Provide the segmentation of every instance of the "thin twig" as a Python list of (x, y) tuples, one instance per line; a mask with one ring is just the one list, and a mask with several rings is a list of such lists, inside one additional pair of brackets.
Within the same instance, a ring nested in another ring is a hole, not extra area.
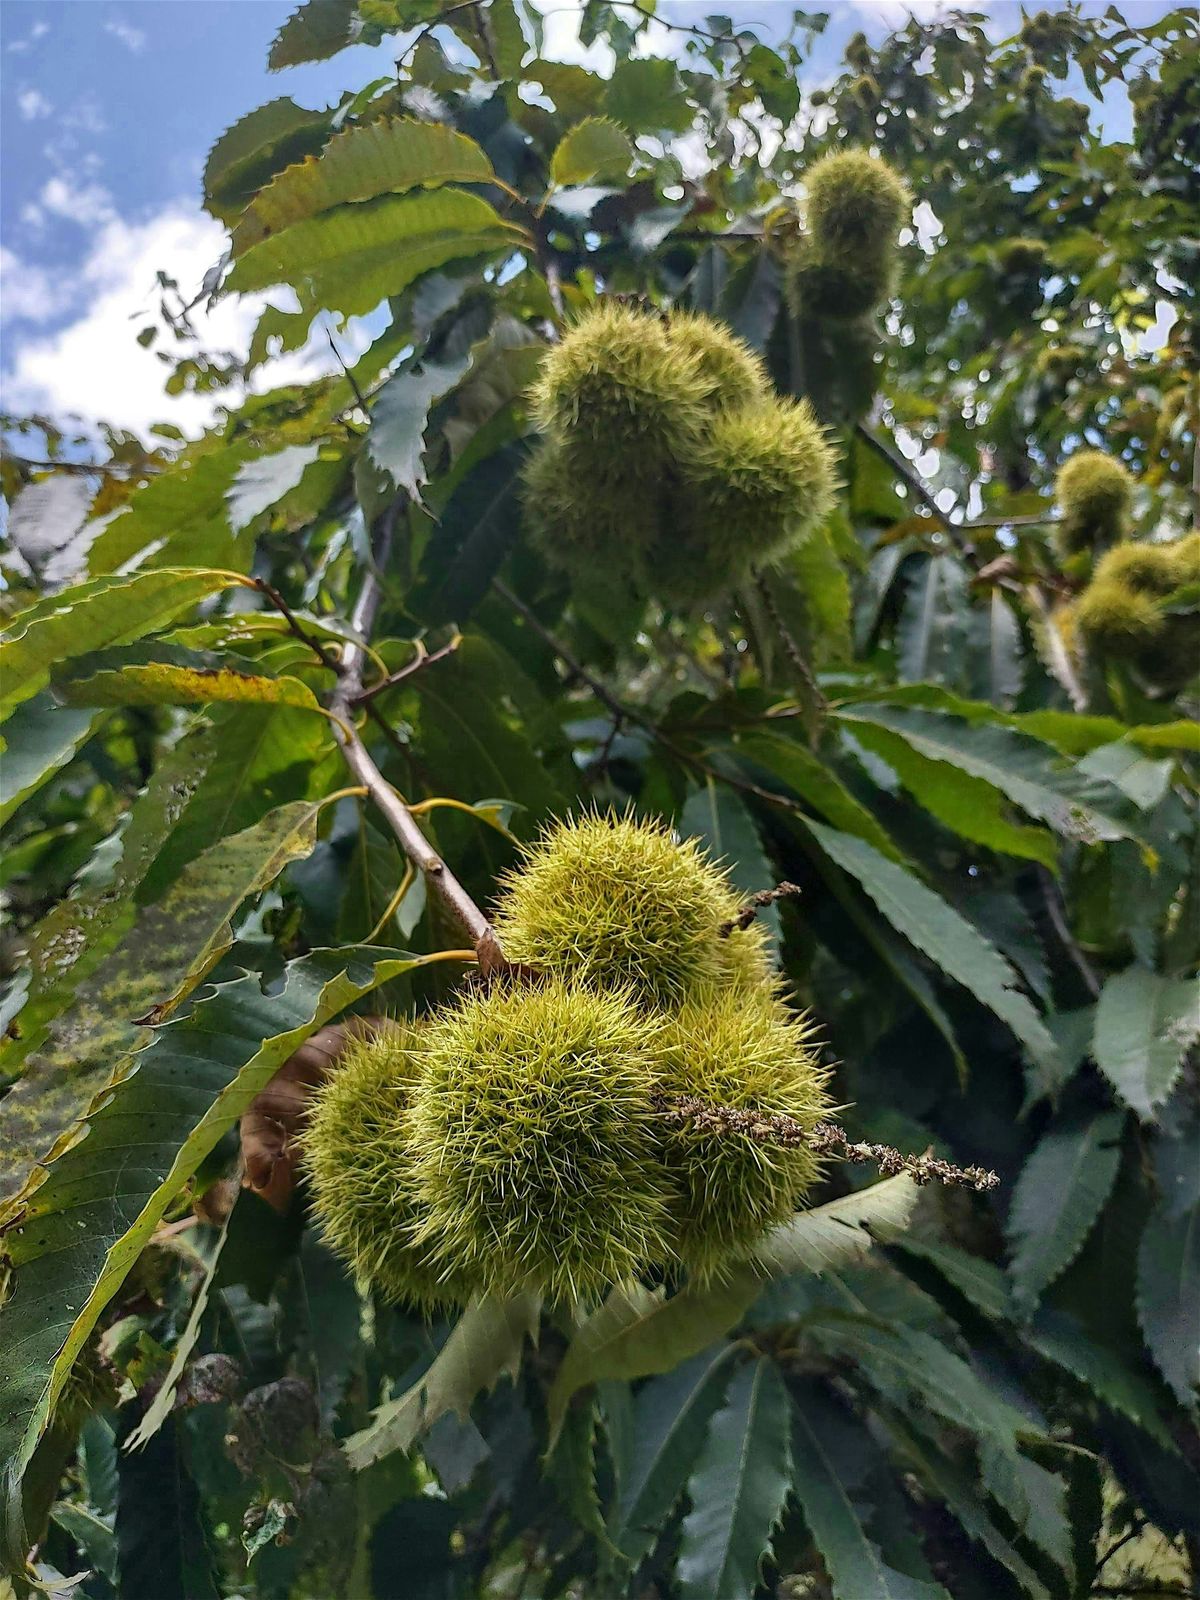
[(315, 653), (322, 665), (336, 675), (342, 670), (342, 662), (330, 654), (317, 638), (307, 632), (301, 625), (284, 598), (276, 588), (264, 579), (252, 578), (249, 585), (265, 597), (284, 619), (290, 632)]
[(753, 579), (762, 604), (782, 642), (789, 659), (812, 703), (814, 727), (810, 730), (814, 743), (828, 711), (828, 703), (802, 650), (784, 620), (764, 575), (759, 570), (753, 570)]
[(946, 513), (939, 506), (932, 492), (901, 457), (860, 421), (855, 424), (855, 432), (860, 439), (891, 467), (893, 471), (911, 490), (917, 500), (946, 529), (953, 531), (955, 525), (950, 522)]
[(366, 403), (354, 373), (345, 360), (334, 339), (331, 328), (326, 323), (325, 330), (326, 336), (331, 350), (342, 369), (343, 374), (350, 386), (359, 409), (366, 413), (367, 409)]
[(356, 695), (352, 703), (358, 707), (366, 706), (375, 698), (428, 667), (448, 657), (458, 649), (462, 641), (461, 635), (456, 635), (449, 643), (433, 652), (421, 651), (416, 658), (383, 680), (367, 687)]
[(751, 895), (736, 916), (720, 924), (717, 931), (719, 938), (727, 938), (735, 931), (746, 930), (755, 919), (758, 909), (768, 906), (783, 898), (798, 896), (802, 892), (798, 885), (784, 880), (773, 888), (757, 892)]
[(1039, 872), (1044, 902), (1049, 918), (1060, 943), (1079, 973), (1093, 1000), (1099, 999), (1101, 991), (1101, 984), (1097, 975), (1075, 939), (1067, 921), (1059, 887), (1055, 879), (1048, 869), (1042, 867)]
[[(355, 728), (334, 726), (347, 766), (369, 793), (409, 860), (424, 874), (428, 887), (472, 939), (483, 975), (492, 976), (507, 969), (499, 943), (485, 915), (422, 832), (403, 799), (385, 779)], [(386, 564), (400, 505), (398, 501), (380, 521), (371, 568), (366, 574), (350, 618), (350, 629), (357, 639), (369, 639), (382, 596), (378, 573)], [(330, 701), (330, 710), (349, 724), (357, 696), (363, 691), (362, 674), (367, 652), (360, 646), (351, 642), (343, 649), (339, 681)], [(377, 711), (369, 702), (365, 709), (371, 714)]]
[(945, 1185), (969, 1187), (981, 1193), (998, 1187), (1000, 1180), (995, 1172), (976, 1166), (962, 1167), (928, 1154), (915, 1157), (883, 1144), (849, 1141), (844, 1131), (833, 1123), (818, 1122), (808, 1128), (801, 1120), (783, 1113), (751, 1110), (710, 1104), (693, 1095), (659, 1101), (658, 1112), (667, 1120), (708, 1131), (740, 1134), (758, 1142), (811, 1149), (815, 1153), (854, 1163), (876, 1165), (885, 1178), (905, 1173), (920, 1187), (935, 1181)]
[(802, 807), (784, 795), (717, 768), (703, 758), (683, 748), (668, 736), (649, 715), (620, 701), (603, 682), (582, 665), (574, 654), (546, 628), (534, 612), (498, 579), (492, 579), (492, 589), (521, 616), (565, 666), (613, 715), (642, 728), (660, 747), (692, 770), (741, 793), (751, 796), (797, 816), (807, 817)]

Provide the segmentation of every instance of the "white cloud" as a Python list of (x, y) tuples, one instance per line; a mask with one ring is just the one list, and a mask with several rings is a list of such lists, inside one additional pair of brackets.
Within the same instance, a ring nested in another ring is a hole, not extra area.
[(53, 103), (37, 89), (31, 86), (18, 91), (17, 104), (20, 115), (25, 120), (30, 121), (50, 115), (54, 109)]
[(11, 249), (0, 245), (0, 322), (24, 321), (37, 323), (51, 320), (68, 308), (75, 296), (70, 277), (54, 277), (43, 267), (24, 261)]
[[(103, 420), (145, 435), (156, 421), (170, 421), (187, 433), (196, 434), (211, 420), (220, 396), (186, 394), (170, 398), (162, 391), (167, 370), (152, 349), (141, 349), (133, 336), (156, 312), (159, 294), (155, 275), (160, 269), (177, 280), (186, 299), (197, 291), (204, 273), (219, 257), (227, 242), (224, 229), (183, 200), (143, 222), (129, 222), (115, 213), (105, 193), (90, 185), (91, 203), (98, 219), (83, 262), (69, 275), (76, 292), (77, 315), (63, 327), (30, 338), (8, 339), (9, 365), (2, 375), (5, 409), (12, 412), (42, 411), (60, 419), (73, 415), (91, 423)], [(199, 308), (192, 314), (204, 349), (245, 352), (267, 296), (222, 300), (206, 315)], [(323, 332), (302, 350), (269, 363), (255, 374), (255, 389), (308, 379), (329, 368), (332, 360)], [(52, 286), (32, 268), (13, 258), (16, 282), (30, 285), (18, 301), (29, 320), (38, 314), (38, 288), (52, 301)], [(69, 184), (58, 178), (46, 186), (54, 203), (69, 203)], [(71, 310), (60, 303), (45, 318)], [(348, 351), (356, 341), (339, 340)]]
[(92, 228), (110, 221), (116, 216), (109, 191), (97, 183), (77, 184), (69, 177), (57, 175), (46, 181), (38, 197), (41, 209), (85, 228)]
[(31, 46), (50, 32), (50, 25), (43, 21), (38, 21), (33, 26), (30, 32), (25, 38), (10, 42), (7, 46), (7, 51), (15, 53), (23, 53), (28, 51)]
[(117, 18), (106, 21), (104, 27), (106, 32), (120, 41), (134, 54), (142, 53), (146, 45), (147, 37), (144, 31), (135, 27), (122, 19)]

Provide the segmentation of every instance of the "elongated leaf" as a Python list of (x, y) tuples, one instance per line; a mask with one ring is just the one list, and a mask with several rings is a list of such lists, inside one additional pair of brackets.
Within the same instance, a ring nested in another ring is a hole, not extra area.
[(632, 1425), (632, 1455), (609, 1531), (612, 1541), (634, 1567), (647, 1555), (683, 1492), (703, 1444), (711, 1416), (721, 1400), (734, 1347), (723, 1342), (703, 1351), (671, 1372), (646, 1382), (636, 1397)]
[(762, 1356), (735, 1374), (725, 1404), (713, 1419), (703, 1453), (687, 1488), (692, 1507), (682, 1526), (677, 1573), (684, 1600), (742, 1600), (753, 1591), (788, 1494), (792, 1467), (787, 1393), (776, 1364)]
[(886, 1326), (855, 1317), (826, 1324), (813, 1320), (808, 1331), (828, 1352), (853, 1358), (886, 1401), (931, 1410), (953, 1424), (969, 1429), (976, 1439), (983, 1482), (1017, 1524), (1023, 1527), (1029, 1515), (1028, 1499), (1021, 1476), (1017, 1437), (1020, 1431), (1037, 1432), (1024, 1416), (1000, 1397), (964, 1361), (935, 1336), (901, 1324)]
[(26, 1198), (46, 1175), (38, 1164), (72, 1134), (93, 1096), (128, 1073), (149, 1037), (143, 1023), (147, 1017), (164, 1018), (201, 982), (233, 940), (229, 921), (246, 898), (274, 880), (286, 864), (307, 855), (314, 845), (321, 802), (296, 802), (275, 811), (257, 825), (213, 847), (180, 874), (161, 902), (144, 910), (114, 952), (76, 990), (71, 1007), (55, 1022), (48, 1041), (28, 1059), (24, 1074), (0, 1104), (0, 1144), (5, 1152), (0, 1174), (0, 1194), (8, 1202), (0, 1216), (7, 1217), (16, 1197)]
[(43, 692), (20, 707), (6, 723), (4, 734), (0, 736), (0, 825), (6, 822), (18, 808), (68, 763), (90, 736), (98, 721), (95, 710), (59, 707), (50, 694)]
[(1056, 1067), (1057, 1051), (1054, 1041), (1027, 997), (1019, 991), (1017, 973), (987, 940), (953, 908), (902, 867), (886, 859), (864, 841), (811, 822), (807, 827), (830, 858), (856, 878), (893, 927), (1009, 1025), (1038, 1065), (1052, 1071)]
[(587, 183), (595, 180), (606, 181), (625, 176), (633, 157), (632, 146), (625, 132), (615, 123), (604, 118), (590, 117), (572, 127), (558, 145), (551, 159), (550, 174), (552, 183), (559, 187)]
[(897, 1415), (888, 1418), (888, 1427), (919, 1476), (931, 1492), (944, 1502), (970, 1539), (982, 1545), (993, 1558), (1014, 1575), (1031, 1600), (1050, 1600), (1049, 1591), (1030, 1565), (996, 1526), (979, 1495), (974, 1479), (925, 1434), (910, 1427)]
[(908, 575), (905, 599), (897, 631), (899, 675), (907, 681), (946, 678), (954, 680), (964, 648), (969, 617), (968, 574), (956, 557), (941, 555), (929, 557)]
[(346, 1441), (345, 1448), (350, 1465), (359, 1471), (395, 1451), (407, 1451), (419, 1436), (451, 1410), (465, 1419), (474, 1398), (483, 1390), (490, 1390), (503, 1374), (516, 1378), (526, 1338), (536, 1340), (540, 1301), (528, 1294), (504, 1300), (490, 1297), (471, 1301), (429, 1369), (404, 1395), (378, 1409), (369, 1425)]
[(1125, 1102), (1143, 1118), (1151, 1118), (1170, 1092), (1188, 1048), (1200, 1034), (1200, 979), (1173, 980), (1135, 964), (1106, 980), (1096, 1011), (1093, 1053), (1097, 1064)]
[(173, 1416), (145, 1453), (121, 1453), (118, 1463), (120, 1490), (116, 1518), (118, 1568), (115, 1592), (124, 1595), (153, 1595), (158, 1600), (218, 1600), (219, 1592), (203, 1525), (200, 1494), (186, 1463), (178, 1422)]
[(174, 645), (155, 644), (133, 650), (97, 651), (72, 663), (66, 674), (54, 676), (54, 694), (68, 706), (163, 705), (214, 703), (285, 705), (319, 713), (321, 707), (311, 689), (295, 676), (265, 676), (248, 660), (186, 650)]
[(1155, 1390), (1143, 1376), (1113, 1351), (1098, 1343), (1069, 1315), (1043, 1306), (1023, 1336), (1038, 1354), (1061, 1369), (1077, 1382), (1084, 1385), (1107, 1406), (1129, 1418), (1161, 1445), (1171, 1449), (1172, 1442), (1163, 1419)]
[[(704, 787), (689, 796), (680, 815), (679, 828), (682, 836), (700, 838), (714, 859), (724, 865), (735, 887), (746, 897), (772, 885), (774, 874), (766, 856), (754, 822), (745, 804), (734, 790), (709, 779)], [(760, 911), (759, 920), (776, 941), (779, 934), (778, 906), (771, 905)]]
[(987, 781), (922, 751), (889, 728), (873, 726), (852, 713), (844, 720), (853, 727), (854, 737), (889, 766), (906, 789), (923, 808), (959, 835), (998, 852), (1036, 860), (1051, 869), (1056, 868), (1058, 851), (1054, 837), (1044, 829), (1012, 822), (1007, 797)]
[(1084, 774), (1039, 742), (1003, 726), (962, 722), (936, 711), (858, 704), (841, 714), (852, 722), (865, 721), (892, 731), (929, 759), (947, 763), (981, 779), (1065, 837), (1087, 842), (1135, 836), (1140, 824), (1137, 807), (1110, 782)]
[(394, 484), (418, 499), (421, 486), (427, 481), (422, 462), (425, 430), (431, 406), (456, 387), (470, 364), (470, 352), (456, 359), (442, 363), (426, 363), (419, 375), (405, 370), (394, 375), (382, 389), (372, 409), (371, 427), (367, 439), (367, 450), (375, 464), (390, 476)]
[(810, 1381), (794, 1392), (792, 1424), (794, 1430), (793, 1488), (832, 1581), (836, 1600), (949, 1600), (943, 1588), (896, 1571), (885, 1560), (877, 1543), (867, 1534), (859, 1506), (871, 1452), (862, 1427), (833, 1403), (822, 1387)]
[(1021, 691), (1025, 673), (1020, 626), (1013, 608), (999, 588), (994, 588), (983, 607), (971, 613), (970, 626), (974, 671), (973, 688), (994, 705), (1006, 709), (1012, 705)]
[(13, 1355), (0, 1369), (0, 1451), (5, 1467), (5, 1538), (11, 1557), (25, 1559), (19, 1480), (77, 1355), (169, 1205), (202, 1161), (299, 1044), (355, 999), (430, 958), (353, 950), (315, 952), (291, 963), (275, 993), (264, 993), (257, 975), (249, 974), (212, 990), (183, 1019), (159, 1028), (124, 1080), (91, 1107), (86, 1134), (52, 1164), (45, 1181), (3, 1235), (15, 1280), (1, 1317), (5, 1349)]
[(1013, 1247), (1012, 1274), (1016, 1299), (1028, 1309), (1076, 1257), (1111, 1192), (1120, 1162), (1120, 1141), (1125, 1114), (1117, 1111), (1100, 1111), (1059, 1120), (1048, 1129), (1024, 1166), (1015, 1188), (1008, 1226)]
[(313, 779), (313, 766), (333, 741), (328, 722), (304, 710), (284, 705), (232, 704), (212, 710), (212, 754), (177, 799), (176, 827), (156, 848), (138, 898), (147, 904), (160, 898), (185, 866), (222, 839), (256, 824), (275, 807), (308, 796)]
[(1005, 726), (1053, 747), (1065, 756), (1082, 756), (1099, 746), (1126, 738), (1144, 749), (1169, 749), (1194, 752), (1200, 751), (1200, 728), (1195, 721), (1175, 721), (1161, 724), (1130, 727), (1111, 717), (1053, 710), (1018, 713), (1005, 712), (985, 701), (967, 699), (940, 685), (915, 683), (885, 687), (873, 686), (843, 694), (839, 700), (839, 708), (866, 702), (945, 712), (970, 722)]
[(46, 687), (53, 665), (86, 652), (144, 637), (169, 622), (206, 596), (230, 586), (225, 574), (204, 570), (162, 570), (123, 577), (98, 578), (39, 602), (13, 619), (0, 646), (0, 722), (9, 716), (15, 707)]
[(1200, 1132), (1194, 1123), (1182, 1136), (1159, 1140), (1157, 1166), (1161, 1195), (1149, 1217), (1139, 1246), (1136, 1296), (1139, 1322), (1155, 1363), (1183, 1406), (1194, 1409), (1200, 1401), (1200, 1218)]
[(755, 1263), (772, 1277), (798, 1271), (819, 1273), (845, 1265), (867, 1253), (874, 1243), (870, 1229), (879, 1228), (892, 1231), (907, 1226), (920, 1195), (917, 1187), (907, 1175), (902, 1174), (870, 1185), (838, 1199), (800, 1213), (768, 1234), (755, 1250)]
[(173, 1350), (170, 1367), (140, 1421), (127, 1438), (124, 1446), (126, 1450), (143, 1448), (161, 1428), (173, 1409), (178, 1385), (196, 1342), (227, 1237), (233, 1210), (232, 1206), (222, 1224), (205, 1263), (204, 1270), (186, 1323)]
[(854, 797), (827, 765), (797, 741), (772, 734), (755, 733), (738, 736), (736, 748), (742, 756), (777, 777), (802, 801), (840, 830), (864, 839), (877, 850), (892, 860), (903, 861), (903, 854), (874, 815)]
[(732, 1271), (728, 1278), (705, 1289), (690, 1285), (670, 1296), (638, 1286), (615, 1289), (601, 1307), (579, 1327), (562, 1361), (547, 1403), (552, 1437), (558, 1429), (571, 1396), (581, 1387), (606, 1379), (631, 1379), (667, 1372), (733, 1328), (753, 1303), (768, 1277), (797, 1271), (821, 1272), (862, 1255), (873, 1246), (867, 1227), (874, 1222), (894, 1228), (905, 1224), (918, 1194), (911, 1180), (902, 1175), (804, 1212), (771, 1232), (757, 1248), (753, 1263)]
[(351, 314), (365, 314), (387, 296), (396, 295), (425, 272), (458, 258), (516, 248), (527, 239), (522, 229), (501, 219), (487, 201), (461, 190), (440, 190), (397, 196), (328, 212), (296, 225), (277, 238), (268, 238), (243, 255), (230, 275), (229, 287), (241, 293), (285, 282), (304, 290), (305, 298), (321, 306)]
[(109, 521), (88, 550), (88, 569), (95, 576), (113, 574), (135, 562), (140, 570), (204, 564), (247, 572), (254, 553), (252, 541), (235, 539), (229, 526), (226, 496), (241, 466), (259, 452), (249, 440), (228, 442), (216, 451), (191, 459), (185, 458), (138, 490), (126, 507)]
[(347, 129), (330, 140), (322, 152), (284, 170), (254, 199), (233, 233), (233, 254), (236, 259), (263, 240), (342, 203), (369, 201), (386, 194), (454, 182), (487, 184), (495, 179), (491, 163), (479, 145), (465, 135), (443, 124), (406, 118), (383, 119)]

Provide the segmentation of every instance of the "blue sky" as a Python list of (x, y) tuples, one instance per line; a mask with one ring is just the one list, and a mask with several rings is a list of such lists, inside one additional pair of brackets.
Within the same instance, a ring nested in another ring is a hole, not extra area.
[[(223, 233), (199, 208), (200, 176), (207, 150), (225, 127), (267, 99), (284, 93), (308, 105), (322, 105), (391, 68), (396, 43), (344, 52), (332, 61), (270, 74), (265, 65), (270, 40), (293, 7), (292, 0), (0, 0), (0, 130), (5, 175), (0, 194), (0, 326), (5, 407), (108, 419), (143, 432), (156, 419), (170, 419), (190, 431), (201, 425), (212, 403), (197, 397), (161, 398), (161, 366), (132, 342), (138, 316), (154, 307), (154, 272), (161, 267), (193, 287), (221, 250)], [(909, 7), (901, 0), (825, 0), (833, 18), (809, 65), (812, 85), (827, 77), (848, 35), (860, 26), (875, 36), (902, 19)], [(224, 303), (203, 329), (206, 344), (244, 350), (262, 300), (250, 304)], [(538, 0), (547, 13), (548, 54), (579, 60), (576, 11), (562, 0)], [(724, 8), (746, 24), (790, 16), (782, 0), (734, 0)], [(999, 34), (1019, 27), (1020, 9), (1014, 0), (980, 0)], [(1124, 10), (1141, 18), (1169, 9), (1169, 0), (1129, 0)], [(716, 3), (662, 5), (665, 16), (700, 17)], [(326, 357), (315, 349), (290, 359), (286, 375), (309, 370)], [(913, 0), (917, 11), (937, 10), (942, 0)], [(671, 48), (661, 34), (655, 48)]]

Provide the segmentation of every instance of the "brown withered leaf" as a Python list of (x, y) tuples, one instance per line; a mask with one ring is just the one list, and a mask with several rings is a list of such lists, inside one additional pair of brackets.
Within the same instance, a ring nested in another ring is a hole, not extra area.
[(297, 1138), (314, 1091), (330, 1073), (351, 1040), (374, 1031), (384, 1019), (376, 1017), (358, 1017), (320, 1029), (293, 1053), (254, 1100), (239, 1122), (243, 1161), (243, 1186), (253, 1190), (279, 1213), (287, 1212), (296, 1182)]

